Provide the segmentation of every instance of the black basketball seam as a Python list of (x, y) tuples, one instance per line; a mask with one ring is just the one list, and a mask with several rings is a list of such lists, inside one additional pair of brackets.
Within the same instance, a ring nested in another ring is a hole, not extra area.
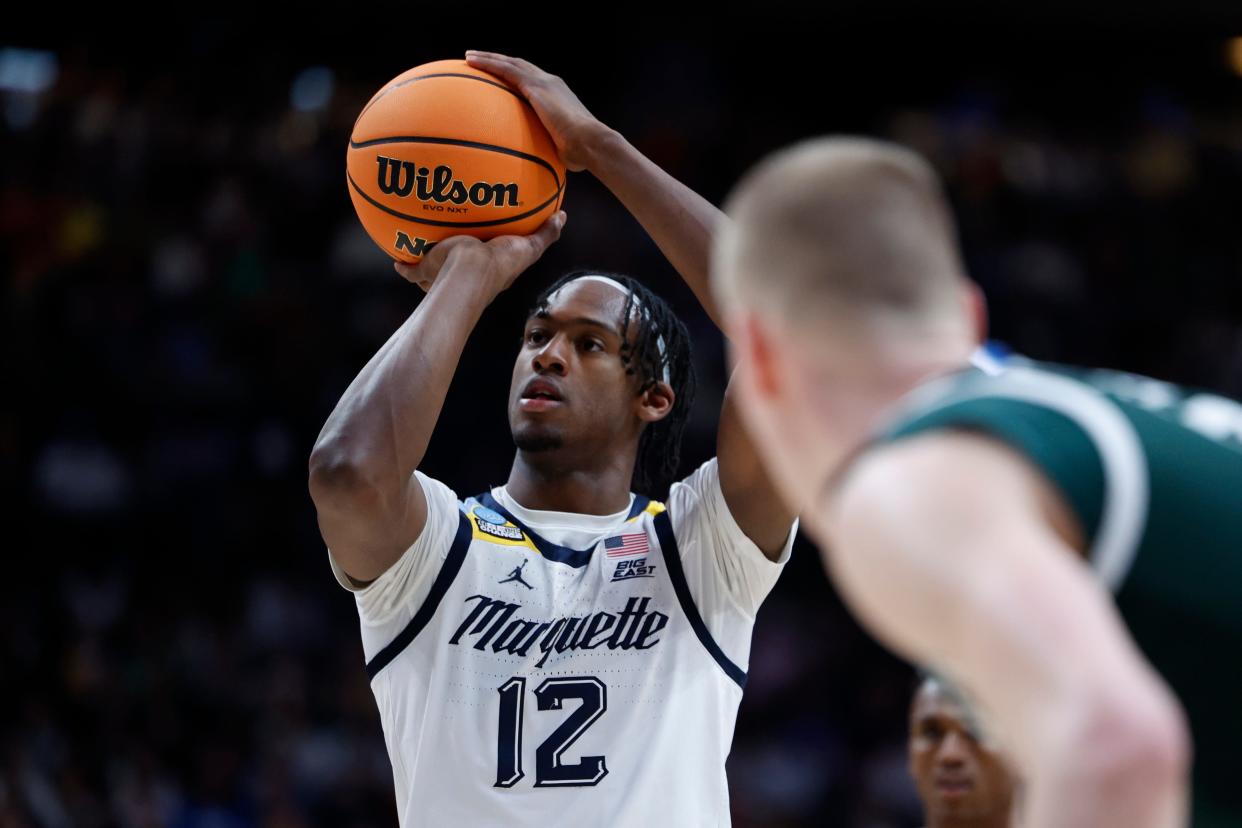
[(431, 74), (413, 77), (384, 89), (372, 100), (366, 105), (355, 121), (355, 127), (364, 114), (376, 103), (392, 91), (413, 82), (430, 78), (447, 77), (455, 77), (480, 81), (500, 88), (512, 94), (529, 107), (529, 102), (517, 92), (504, 84), (489, 79), (462, 73), (434, 73)]
[(396, 136), (355, 143), (351, 136), (350, 149), (359, 149), (377, 145), (392, 143), (424, 143), (442, 145), (460, 146), (510, 155), (535, 163), (543, 167), (552, 175), (558, 190), (562, 187), (559, 176), (554, 168), (543, 158), (506, 147), (476, 142), (454, 139), (424, 136)]
[(425, 219), (399, 212), (379, 203), (371, 197), (353, 180), (352, 176), (347, 170), (347, 179), (358, 194), (373, 206), (395, 217), (416, 223), (442, 227), (482, 227), (495, 226), (521, 220), (537, 213), (545, 208), (559, 197), (561, 193), (561, 187), (547, 200), (532, 210), (503, 219), (477, 222), (454, 222)]

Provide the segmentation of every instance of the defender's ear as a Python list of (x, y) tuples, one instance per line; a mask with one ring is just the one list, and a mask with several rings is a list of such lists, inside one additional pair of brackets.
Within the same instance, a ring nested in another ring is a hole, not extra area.
[(745, 373), (748, 393), (757, 393), (766, 397), (775, 396), (780, 386), (779, 374), (777, 370), (775, 350), (771, 338), (755, 314), (743, 311), (731, 315), (729, 321), (731, 340), (730, 355), (735, 373)]
[(966, 306), (967, 317), (971, 322), (977, 343), (981, 344), (986, 341), (988, 333), (988, 318), (986, 298), (978, 284), (971, 280), (964, 279), (963, 301)]
[(639, 396), (637, 403), (637, 416), (644, 422), (652, 423), (661, 420), (670, 414), (675, 402), (676, 395), (668, 383), (658, 380), (653, 386)]

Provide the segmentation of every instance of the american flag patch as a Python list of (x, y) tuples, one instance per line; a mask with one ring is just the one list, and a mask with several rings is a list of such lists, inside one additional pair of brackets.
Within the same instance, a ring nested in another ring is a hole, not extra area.
[(608, 558), (645, 554), (650, 550), (645, 532), (609, 537), (604, 542), (606, 553)]

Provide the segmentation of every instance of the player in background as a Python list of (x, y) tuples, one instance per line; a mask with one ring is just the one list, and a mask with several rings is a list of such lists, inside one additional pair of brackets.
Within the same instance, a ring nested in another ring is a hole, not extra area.
[(964, 274), (950, 211), (936, 176), (924, 159), (895, 145), (862, 139), (824, 138), (775, 153), (746, 175), (729, 199), (713, 262), (714, 288), (726, 309), (744, 414), (789, 502), (799, 504), (836, 583), (866, 626), (903, 655), (944, 675), (975, 698), (1027, 785), (1024, 818), (1037, 828), (1184, 826), (1193, 736), (1195, 826), (1242, 825), (1242, 791), (1233, 759), (1242, 734), (1242, 407), (1230, 400), (1133, 375), (1027, 363), (988, 373), (968, 364), (986, 325), (980, 295)]
[[(740, 701), (755, 614), (788, 557), (797, 524), (768, 479), (725, 394), (715, 457), (672, 488), (665, 504), (632, 492), (630, 483), (674, 470), (693, 380), (688, 333), (660, 298), (627, 276), (575, 271), (547, 288), (528, 317), (512, 374), (508, 416), (517, 451), (507, 483), (465, 499), (419, 469), (464, 345), (485, 307), (556, 240), (565, 221), (562, 212), (529, 237), (442, 240), (416, 267), (396, 266), (403, 277), (427, 290), (427, 296), (349, 386), (325, 424), (310, 459), (310, 488), (334, 573), (356, 595), (367, 667), (392, 761), (399, 817), (403, 825), (727, 825), (730, 819), (724, 766)], [(527, 98), (549, 131), (568, 170), (589, 170), (630, 209), (716, 320), (708, 285), (708, 251), (720, 211), (669, 176), (589, 112), (562, 81), (517, 58), (471, 52), (471, 65), (492, 72)]]
[(911, 701), (908, 750), (909, 767), (924, 809), (926, 828), (1012, 828), (1019, 823), (1015, 818), (1016, 786), (1007, 762), (982, 730), (970, 707), (958, 692), (939, 679), (928, 676), (920, 683)]

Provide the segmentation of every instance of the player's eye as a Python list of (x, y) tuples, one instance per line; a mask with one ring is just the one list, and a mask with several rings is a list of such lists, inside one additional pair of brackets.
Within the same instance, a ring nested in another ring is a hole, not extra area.
[(531, 345), (539, 345), (546, 342), (547, 336), (546, 332), (541, 329), (532, 329), (526, 333), (525, 342)]
[(603, 342), (594, 338), (586, 338), (582, 340), (582, 346), (585, 350), (592, 351), (597, 350), (602, 352), (605, 348)]

